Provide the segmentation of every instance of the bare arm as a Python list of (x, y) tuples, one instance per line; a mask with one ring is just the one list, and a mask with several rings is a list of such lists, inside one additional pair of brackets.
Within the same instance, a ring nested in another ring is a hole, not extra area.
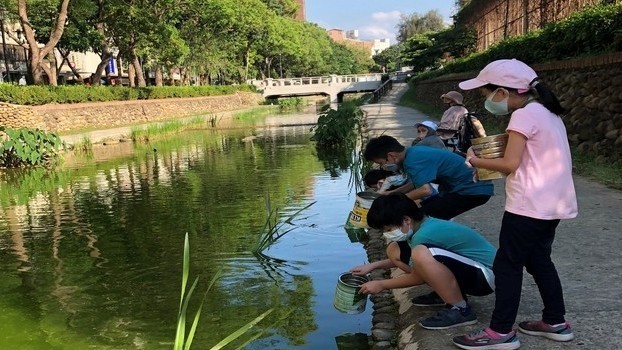
[(361, 286), (360, 293), (368, 294), (375, 294), (383, 290), (388, 289), (403, 288), (418, 285), (426, 283), (413, 271), (413, 272), (406, 274), (401, 275), (395, 278), (388, 279), (368, 282), (362, 285)]
[(431, 195), (434, 193), (432, 188), (430, 184), (425, 184), (422, 186), (414, 189), (406, 193), (407, 197), (411, 199), (412, 200), (417, 200)]
[(494, 159), (485, 159), (476, 157), (471, 148), (467, 153), (468, 158), (469, 156), (469, 163), (474, 167), (479, 168), (483, 168), (498, 171), (507, 174), (514, 172), (520, 164), (521, 158), (525, 148), (526, 142), (526, 136), (514, 131), (509, 131), (508, 143), (503, 157)]
[(390, 259), (386, 259), (378, 261), (368, 264), (358, 265), (350, 270), (353, 274), (358, 275), (364, 275), (376, 269), (382, 268), (387, 269), (397, 267)]

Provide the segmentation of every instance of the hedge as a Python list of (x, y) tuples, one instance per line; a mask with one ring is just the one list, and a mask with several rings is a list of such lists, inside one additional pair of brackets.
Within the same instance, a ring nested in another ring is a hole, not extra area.
[(425, 80), (451, 73), (474, 71), (479, 70), (492, 61), (507, 58), (516, 58), (528, 64), (560, 60), (602, 53), (622, 51), (622, 3), (595, 6), (576, 13), (561, 21), (547, 25), (543, 29), (520, 36), (511, 37), (491, 47), (485, 51), (476, 53), (455, 60), (440, 69), (419, 74), (415, 80)]
[(256, 92), (255, 87), (250, 85), (240, 85), (232, 86), (228, 85), (210, 86), (164, 86), (158, 87), (152, 86), (139, 88), (115, 86), (86, 86), (82, 85), (64, 86), (41, 86), (37, 85), (27, 86), (20, 86), (9, 84), (0, 84), (0, 102), (5, 102), (22, 105), (39, 105), (51, 103), (66, 104), (64, 103), (98, 102), (129, 100), (138, 100), (195, 97), (233, 94), (239, 91)]

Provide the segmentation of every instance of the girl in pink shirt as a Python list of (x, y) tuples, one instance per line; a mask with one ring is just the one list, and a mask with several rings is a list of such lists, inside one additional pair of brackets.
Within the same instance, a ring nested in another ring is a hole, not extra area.
[(565, 112), (555, 95), (539, 81), (536, 72), (521, 61), (513, 59), (495, 61), (489, 64), (473, 79), (459, 83), (460, 88), (464, 90), (479, 88), (482, 95), (486, 97), (485, 108), (494, 115), (512, 114), (506, 130), (509, 135), (504, 157), (496, 159), (477, 158), (471, 149), (467, 152), (466, 165), (498, 171), (506, 174), (506, 203), (499, 239), (499, 247), (493, 265), (496, 283), (496, 297), (495, 306), (489, 327), (478, 332), (454, 338), (453, 343), (462, 349), (516, 349), (521, 345), (513, 328), (519, 305), (524, 267), (532, 275), (538, 287), (544, 306), (541, 320), (520, 322), (518, 328), (522, 333), (544, 337), (559, 341), (571, 341), (574, 337), (571, 327), (564, 318), (565, 308), (561, 283), (551, 256), (552, 245), (559, 220), (573, 218), (577, 216), (577, 204), (572, 175), (572, 164), (565, 126), (560, 116)]

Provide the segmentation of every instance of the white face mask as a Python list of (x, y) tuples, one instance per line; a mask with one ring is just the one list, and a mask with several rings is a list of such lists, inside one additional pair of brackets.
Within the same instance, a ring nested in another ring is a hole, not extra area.
[(406, 233), (402, 232), (401, 228), (397, 226), (397, 228), (391, 231), (385, 232), (383, 232), (383, 236), (388, 239), (395, 242), (400, 241), (405, 241), (409, 239), (412, 235), (413, 234), (413, 230), (409, 227), (408, 231)]
[(394, 163), (386, 163), (380, 167), (383, 168), (381, 169), (388, 171), (395, 172), (399, 171), (399, 165)]
[(502, 116), (503, 115), (507, 115), (509, 112), (508, 104), (509, 96), (510, 95), (506, 96), (504, 100), (497, 102), (493, 101), (492, 99), (496, 94), (499, 89), (494, 90), (486, 99), (484, 105), (486, 110), (487, 110), (494, 115)]

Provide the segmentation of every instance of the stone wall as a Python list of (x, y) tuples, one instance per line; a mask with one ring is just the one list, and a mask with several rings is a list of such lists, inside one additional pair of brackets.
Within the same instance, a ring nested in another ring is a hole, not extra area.
[(31, 107), (0, 103), (0, 125), (13, 128), (22, 127), (37, 128), (52, 131), (63, 131), (85, 129), (93, 129), (124, 126), (133, 124), (144, 123), (194, 115), (219, 112), (254, 106), (264, 99), (258, 94), (241, 92), (231, 95), (190, 98), (149, 100), (67, 104), (51, 104)]
[[(541, 64), (533, 66), (544, 83), (554, 92), (568, 111), (564, 119), (571, 145), (597, 158), (603, 162), (622, 161), (622, 64), (622, 53), (614, 53), (594, 57)], [(484, 99), (477, 89), (465, 92), (458, 89), (458, 83), (476, 76), (477, 72), (454, 74), (416, 83), (415, 94), (417, 99), (436, 106), (440, 109), (444, 108), (440, 99), (442, 93), (452, 90), (460, 91), (464, 94), (466, 107), (472, 111), (483, 111)]]

